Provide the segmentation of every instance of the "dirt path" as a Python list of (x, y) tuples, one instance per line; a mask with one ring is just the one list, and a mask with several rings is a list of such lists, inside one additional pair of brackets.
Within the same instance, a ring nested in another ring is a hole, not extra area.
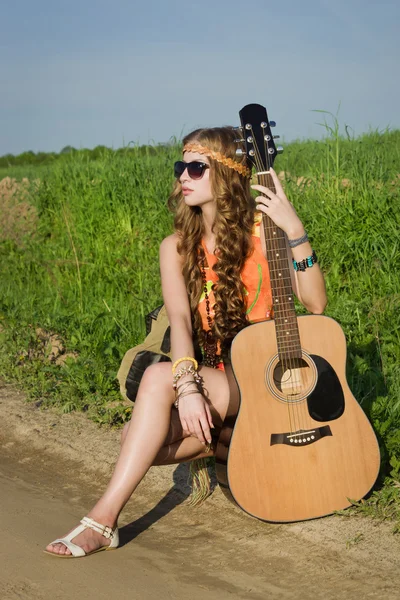
[(204, 505), (196, 509), (185, 506), (187, 466), (153, 468), (139, 487), (137, 494), (127, 505), (120, 522), (122, 547), (114, 552), (98, 554), (83, 560), (61, 560), (44, 555), (41, 551), (48, 542), (70, 530), (86, 512), (105, 485), (118, 451), (118, 432), (100, 429), (81, 415), (60, 415), (54, 411), (44, 411), (25, 403), (23, 396), (9, 385), (0, 387), (0, 526), (2, 534), (0, 549), (0, 595), (2, 600), (66, 598), (103, 599), (109, 598), (149, 600), (163, 598), (178, 600), (189, 597), (195, 600), (230, 598), (282, 600), (310, 600), (374, 598), (397, 599), (400, 595), (400, 539), (392, 535), (390, 525), (353, 517), (331, 517), (311, 522), (288, 525), (271, 525), (252, 519), (228, 503), (218, 488)]

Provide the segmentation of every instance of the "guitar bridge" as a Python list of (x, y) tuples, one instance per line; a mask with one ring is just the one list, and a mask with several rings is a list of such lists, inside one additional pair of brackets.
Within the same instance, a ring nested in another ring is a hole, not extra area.
[(303, 446), (311, 444), (326, 436), (333, 436), (329, 425), (321, 427), (309, 430), (299, 430), (295, 432), (282, 433), (278, 434), (271, 434), (271, 438), (270, 445), (283, 444), (294, 446)]

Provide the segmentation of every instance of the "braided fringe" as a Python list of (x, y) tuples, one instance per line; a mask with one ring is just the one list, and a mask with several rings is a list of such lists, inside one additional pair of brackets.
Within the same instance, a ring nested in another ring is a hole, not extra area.
[(197, 506), (203, 503), (211, 493), (211, 482), (207, 466), (207, 458), (201, 458), (195, 460), (190, 463), (189, 473), (190, 477), (189, 480), (192, 489), (188, 503), (191, 506)]
[(188, 143), (184, 146), (183, 151), (193, 152), (197, 152), (208, 156), (241, 174), (242, 175), (249, 178), (251, 177), (251, 170), (244, 165), (230, 158), (225, 156), (221, 152), (213, 151), (206, 147), (199, 144)]

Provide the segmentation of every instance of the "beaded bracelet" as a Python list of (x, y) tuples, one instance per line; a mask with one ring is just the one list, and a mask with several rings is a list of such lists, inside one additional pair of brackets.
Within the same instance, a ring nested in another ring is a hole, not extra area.
[(314, 264), (318, 262), (317, 256), (314, 250), (313, 250), (311, 255), (301, 261), (296, 262), (293, 258), (293, 266), (295, 271), (305, 271), (307, 267), (308, 268), (312, 267)]
[(182, 357), (175, 361), (175, 362), (172, 367), (172, 372), (174, 373), (175, 368), (182, 362), (186, 361), (190, 361), (193, 363), (194, 369), (198, 370), (197, 369), (198, 367), (198, 363), (195, 358), (191, 357)]
[(304, 234), (304, 235), (299, 238), (293, 239), (288, 239), (288, 243), (290, 248), (294, 248), (301, 244), (306, 242), (310, 240), (309, 239), (306, 230)]
[(177, 383), (182, 376), (189, 374), (193, 375), (195, 383), (199, 383), (201, 381), (201, 377), (197, 372), (191, 364), (189, 367), (184, 367), (182, 368), (174, 375), (173, 380), (173, 389), (176, 390), (177, 388)]

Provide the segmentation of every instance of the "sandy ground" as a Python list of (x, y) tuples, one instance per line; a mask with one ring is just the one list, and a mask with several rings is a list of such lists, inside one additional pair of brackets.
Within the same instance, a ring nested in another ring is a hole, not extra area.
[(375, 598), (396, 599), (400, 598), (400, 538), (391, 534), (391, 525), (356, 517), (330, 517), (310, 522), (286, 525), (266, 524), (251, 518), (229, 503), (217, 488), (207, 502), (198, 508), (187, 507), (187, 465), (152, 468), (124, 511), (120, 522), (121, 548), (113, 552), (100, 553), (84, 559), (62, 560), (43, 554), (42, 550), (48, 542), (70, 530), (87, 511), (104, 488), (118, 452), (119, 432), (97, 427), (80, 414), (62, 415), (52, 410), (42, 410), (26, 403), (24, 397), (12, 387), (0, 383), (0, 522), (2, 541), (0, 548), (0, 596), (1, 600), (67, 598), (98, 599), (108, 598), (149, 600), (162, 598), (178, 600), (189, 597), (194, 600), (229, 598), (283, 600), (302, 599), (309, 600)]

